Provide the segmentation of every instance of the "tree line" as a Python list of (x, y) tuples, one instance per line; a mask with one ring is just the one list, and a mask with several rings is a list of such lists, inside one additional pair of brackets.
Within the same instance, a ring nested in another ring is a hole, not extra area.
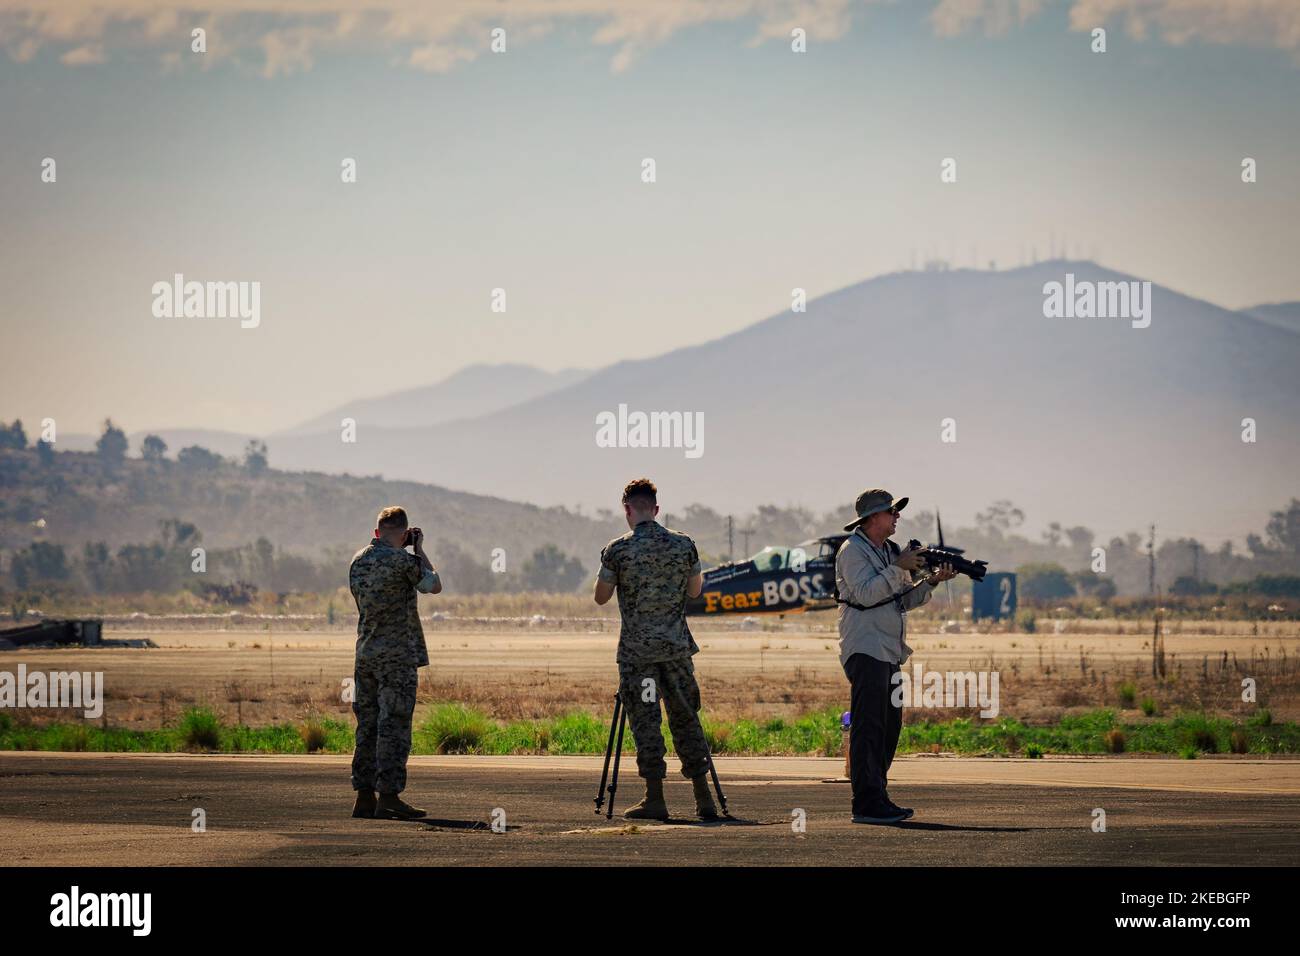
[[(1193, 537), (1151, 539), (1134, 531), (1102, 541), (1089, 527), (1052, 522), (1034, 538), (1022, 532), (1026, 515), (1009, 500), (999, 499), (977, 514), (971, 526), (945, 528), (947, 542), (965, 547), (968, 556), (987, 559), (992, 569), (1018, 571), (1022, 595), (1048, 600), (1078, 596), (1105, 600), (1117, 595), (1146, 595), (1154, 587), (1161, 594), (1198, 596), (1254, 587), (1258, 592), (1287, 594), (1288, 578), (1300, 574), (1300, 499), (1272, 513), (1262, 533), (1248, 534), (1244, 552), (1228, 541), (1212, 549)], [(732, 536), (728, 539), (728, 515), (704, 505), (692, 504), (662, 516), (665, 524), (695, 537), (705, 567), (752, 555), (768, 545), (789, 546), (837, 530), (848, 518), (841, 510), (819, 514), (808, 508), (765, 505), (731, 518)], [(462, 583), (464, 594), (526, 589), (569, 591), (583, 583), (587, 574), (580, 561), (552, 544), (533, 549), (516, 569), (514, 555), (509, 555), (506, 573), (493, 569), (490, 556), (470, 552), (459, 539), (436, 541), (439, 562)], [(212, 555), (214, 566), (270, 589), (301, 590), (333, 586), (337, 566), (277, 552), (270, 542), (257, 542)], [(196, 444), (180, 449), (172, 460), (162, 438), (148, 434), (141, 444), (141, 460), (157, 476), (173, 468), (181, 475), (235, 468), (253, 478), (271, 472), (265, 442), (249, 441), (240, 460), (231, 460)], [(66, 569), (78, 560), (83, 568), (100, 567), (93, 579), (119, 583), (142, 580), (134, 568), (163, 560), (157, 553), (160, 541), (127, 546), (103, 561), (101, 552), (62, 558)], [(107, 475), (119, 471), (127, 460), (128, 442), (123, 430), (107, 419), (94, 454)], [(58, 553), (33, 545), (10, 562), (30, 581), (60, 574)], [(621, 513), (601, 508), (592, 515), (558, 509), (585, 523), (593, 548), (625, 530)], [(896, 539), (935, 542), (936, 514), (911, 508), (901, 515)], [(29, 448), (21, 421), (0, 425), (0, 448)], [(35, 520), (37, 513), (20, 498), (0, 507), (17, 521)], [(36, 450), (47, 464), (54, 459), (49, 443), (37, 442)], [(1104, 551), (1105, 572), (1095, 572), (1097, 547)], [(0, 484), (5, 484), (5, 461), (0, 457)], [(268, 548), (280, 558), (264, 559)], [(51, 488), (60, 477), (50, 472)]]
[[(39, 540), (14, 553), (0, 570), (5, 589), (16, 592), (59, 590), (87, 594), (121, 594), (190, 592), (229, 604), (233, 595), (247, 599), (260, 590), (282, 594), (301, 592), (321, 593), (347, 586), (347, 568), (351, 554), (337, 549), (318, 562), (277, 548), (264, 536), (242, 547), (207, 550), (202, 547), (203, 534), (194, 524), (176, 519), (162, 520), (156, 540), (111, 548), (104, 542), (86, 542), (80, 551), (69, 552), (61, 545)], [(514, 572), (507, 554), (495, 562), (477, 560), (454, 542), (434, 540), (432, 553), (447, 588), (462, 594), (534, 591), (556, 593), (571, 592), (588, 581), (589, 572), (582, 562), (549, 543), (532, 551)]]

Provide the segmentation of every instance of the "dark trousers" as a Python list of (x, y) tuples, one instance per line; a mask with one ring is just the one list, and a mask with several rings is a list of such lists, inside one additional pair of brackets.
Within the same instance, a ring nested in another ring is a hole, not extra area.
[(871, 815), (886, 804), (887, 773), (896, 749), (901, 728), (901, 707), (894, 706), (891, 699), (897, 686), (891, 679), (899, 670), (899, 666), (860, 653), (851, 655), (843, 667), (851, 685), (850, 769), (852, 792), (852, 808), (854, 815)]

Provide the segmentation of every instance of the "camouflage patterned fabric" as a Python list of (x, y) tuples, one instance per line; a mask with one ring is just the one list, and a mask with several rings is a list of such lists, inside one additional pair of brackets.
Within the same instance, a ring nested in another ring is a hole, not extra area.
[(407, 759), (411, 744), (411, 723), (416, 700), (419, 667), (429, 664), (427, 650), (418, 615), (416, 585), (429, 581), (417, 557), (376, 539), (354, 556), (348, 577), (359, 615), (354, 676), (355, 696), (352, 708), (357, 719), (356, 743), (352, 768), (353, 790), (377, 790), (381, 793), (399, 793), (405, 788)]
[(359, 612), (356, 652), (358, 659), (368, 659), (387, 664), (403, 664), (414, 667), (425, 666), (429, 661), (418, 613), (416, 590), (424, 575), (419, 559), (402, 549), (394, 548), (377, 539), (354, 555), (349, 572), (350, 588)]
[(620, 682), (619, 693), (625, 707), (636, 748), (639, 776), (650, 779), (662, 779), (666, 776), (665, 745), (661, 729), (660, 700), (664, 703), (674, 746), (682, 764), (681, 773), (689, 779), (707, 773), (709, 748), (698, 717), (701, 700), (690, 657), (677, 660), (643, 663), (619, 662)]
[(611, 541), (602, 551), (598, 580), (615, 585), (622, 621), (617, 659), (621, 663), (645, 663), (687, 659), (698, 651), (685, 619), (686, 588), (689, 578), (700, 571), (699, 556), (693, 540), (687, 535), (669, 530), (652, 520), (646, 520), (624, 535)]
[(418, 683), (418, 670), (413, 666), (399, 665), (388, 667), (358, 658), (355, 670), (355, 697), (352, 708), (357, 720), (356, 738), (352, 770), (352, 789), (394, 794), (402, 792), (406, 785), (406, 763), (411, 747), (413, 714)]
[(665, 745), (661, 729), (661, 699), (667, 710), (670, 731), (686, 777), (695, 777), (707, 771), (708, 746), (699, 720), (700, 694), (690, 657), (698, 651), (685, 619), (686, 588), (689, 578), (701, 570), (696, 546), (689, 536), (666, 529), (653, 520), (645, 520), (628, 533), (610, 542), (602, 552), (599, 580), (616, 585), (622, 623), (617, 657), (620, 676), (620, 692), (637, 749), (638, 772), (644, 778), (661, 779), (666, 776)]

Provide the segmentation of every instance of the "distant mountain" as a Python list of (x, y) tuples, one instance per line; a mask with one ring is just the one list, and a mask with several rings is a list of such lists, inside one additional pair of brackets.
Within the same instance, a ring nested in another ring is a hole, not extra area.
[[(325, 433), (337, 441), (342, 419), (352, 417), (361, 429), (380, 427), (392, 429), (416, 428), (484, 415), (575, 383), (590, 375), (590, 370), (568, 369), (552, 372), (521, 364), (478, 364), (469, 366), (432, 385), (398, 391), (347, 403), (270, 437), (295, 436)], [(143, 439), (151, 433), (160, 436), (167, 445), (169, 458), (186, 446), (199, 445), (227, 458), (241, 460), (249, 439), (267, 440), (268, 436), (259, 436), (208, 429), (164, 428), (131, 432), (127, 435), (132, 455), (139, 455)], [(99, 434), (68, 433), (59, 435), (59, 449), (69, 451), (94, 451)]]
[(521, 364), (476, 364), (461, 370), (433, 385), (393, 392), (376, 397), (351, 401), (277, 435), (302, 435), (327, 432), (336, 440), (342, 418), (353, 418), (360, 429), (379, 427), (393, 429), (418, 428), (484, 415), (537, 397), (575, 383), (590, 374), (587, 370), (568, 369), (552, 372)]
[(1285, 302), (1287, 303), (1264, 304), (1241, 310), (1243, 313), (1294, 332), (1300, 332), (1300, 302)]
[[(382, 474), (530, 501), (616, 507), (620, 487), (631, 477), (647, 473), (659, 481), (666, 510), (701, 501), (727, 513), (769, 502), (844, 509), (862, 487), (881, 485), (963, 523), (995, 499), (1008, 498), (1027, 512), (1031, 525), (1058, 519), (1114, 534), (1155, 521), (1162, 535), (1195, 535), (1211, 541), (1262, 526), (1269, 508), (1299, 492), (1300, 334), (1154, 285), (1151, 327), (1137, 329), (1125, 318), (1045, 318), (1044, 285), (1072, 274), (1081, 282), (1136, 280), (1091, 263), (1056, 260), (1009, 271), (904, 272), (875, 278), (815, 299), (804, 313), (782, 312), (724, 338), (654, 357), (618, 363), (562, 388), (482, 416), (423, 427), (367, 428), (358, 444), (342, 444), (336, 434), (280, 436), (270, 443), (275, 467)], [(597, 447), (596, 418), (622, 405), (633, 411), (703, 412), (704, 455), (692, 460), (681, 449)], [(1258, 424), (1255, 444), (1240, 440), (1246, 417)], [(957, 442), (941, 441), (942, 422), (955, 420)]]

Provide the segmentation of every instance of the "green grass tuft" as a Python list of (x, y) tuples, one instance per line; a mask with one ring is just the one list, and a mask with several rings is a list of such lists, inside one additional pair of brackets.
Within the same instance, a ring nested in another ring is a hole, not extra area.
[(1135, 706), (1137, 689), (1135, 684), (1131, 682), (1125, 682), (1119, 685), (1118, 692), (1121, 706), (1126, 709), (1131, 709)]
[(179, 724), (182, 746), (188, 750), (215, 751), (221, 749), (221, 722), (215, 713), (209, 708), (191, 707), (183, 713)]
[[(946, 752), (970, 755), (1013, 755), (1139, 753), (1187, 756), (1201, 753), (1300, 754), (1300, 723), (1245, 721), (1189, 713), (1131, 724), (1119, 722), (1115, 711), (1102, 709), (1062, 717), (1055, 725), (1030, 726), (1011, 716), (989, 721), (963, 717), (940, 721), (921, 720), (902, 727), (898, 752)], [(227, 753), (350, 753), (355, 745), (352, 722), (325, 717), (255, 728), (224, 725), (210, 709), (192, 707), (173, 726), (154, 730), (130, 730), (77, 723), (37, 725), (0, 714), (0, 750), (51, 750), (131, 752), (217, 751)], [(608, 737), (608, 715), (577, 711), (550, 718), (501, 722), (459, 703), (433, 704), (413, 733), (414, 754), (603, 754)], [(840, 756), (843, 738), (837, 706), (790, 719), (717, 721), (704, 714), (701, 721), (713, 752), (721, 754)], [(624, 753), (632, 753), (635, 748), (630, 731), (623, 738)], [(673, 744), (666, 725), (661, 728), (670, 752)]]
[(320, 751), (324, 748), (328, 740), (328, 730), (323, 723), (314, 718), (308, 718), (299, 729), (306, 752), (313, 753)]
[(495, 729), (491, 720), (485, 715), (461, 704), (446, 703), (435, 705), (426, 717), (419, 731), (425, 744), (438, 754), (466, 754), (483, 752), (483, 744)]

